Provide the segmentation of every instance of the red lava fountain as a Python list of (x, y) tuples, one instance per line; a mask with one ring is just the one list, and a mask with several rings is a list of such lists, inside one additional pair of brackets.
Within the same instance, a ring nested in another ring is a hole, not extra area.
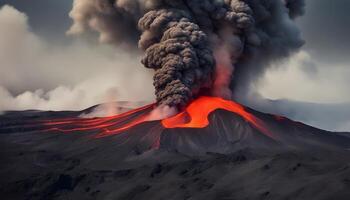
[[(274, 138), (273, 134), (268, 130), (262, 121), (250, 113), (241, 105), (232, 101), (221, 99), (223, 98), (203, 96), (191, 102), (184, 111), (172, 117), (160, 121), (163, 127), (168, 129), (179, 128), (206, 128), (209, 124), (209, 115), (216, 110), (222, 109), (236, 114), (240, 116), (265, 135), (269, 137)], [(78, 118), (49, 121), (44, 122), (44, 125), (51, 127), (47, 130), (64, 132), (66, 133), (78, 131), (84, 131), (95, 130), (100, 132), (97, 137), (101, 137), (119, 134), (130, 129), (135, 126), (148, 121), (151, 121), (149, 117), (152, 108), (155, 108), (155, 104), (151, 104), (122, 114), (110, 117), (90, 119), (84, 119)], [(146, 112), (147, 108), (149, 111)]]

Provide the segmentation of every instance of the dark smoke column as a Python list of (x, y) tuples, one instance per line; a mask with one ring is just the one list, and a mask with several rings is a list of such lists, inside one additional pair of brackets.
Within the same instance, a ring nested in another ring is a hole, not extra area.
[(90, 29), (100, 33), (100, 41), (116, 45), (125, 44), (134, 47), (138, 46), (146, 52), (142, 62), (147, 68), (155, 69), (154, 83), (158, 105), (182, 108), (204, 91), (208, 94), (221, 97), (238, 99), (249, 95), (251, 87), (274, 61), (278, 61), (296, 52), (304, 44), (294, 19), (304, 13), (304, 0), (74, 0), (73, 8), (70, 14), (74, 21), (73, 27), (67, 33), (78, 34)]
[(202, 88), (206, 87), (210, 88), (215, 64), (213, 54), (210, 48), (209, 40), (206, 34), (201, 30), (197, 24), (193, 23), (189, 16), (183, 11), (176, 9), (163, 9), (161, 10), (148, 12), (145, 16), (140, 19), (139, 26), (143, 33), (139, 42), (139, 47), (146, 51), (145, 56), (142, 62), (147, 68), (151, 68), (155, 70), (154, 80), (154, 84), (156, 91), (157, 102), (161, 105), (165, 105), (179, 107), (185, 106), (191, 99), (195, 97)]

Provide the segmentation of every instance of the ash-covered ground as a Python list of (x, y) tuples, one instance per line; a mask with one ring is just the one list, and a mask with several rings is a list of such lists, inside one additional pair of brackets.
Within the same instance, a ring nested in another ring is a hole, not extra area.
[[(159, 121), (142, 123), (120, 134), (101, 138), (93, 137), (98, 130), (68, 132), (46, 131), (40, 124), (32, 125), (34, 121), (76, 117), (83, 112), (44, 112), (34, 111), (8, 112), (0, 116), (0, 198), (6, 200), (27, 199), (85, 199), (116, 199), (120, 200), (143, 199), (161, 200), (166, 199), (216, 200), (263, 199), (291, 199), (344, 200), (350, 198), (350, 134), (326, 132), (291, 120), (248, 110), (263, 121), (275, 136), (275, 140), (261, 133), (237, 114), (222, 110), (218, 110), (210, 115), (208, 127), (200, 129), (158, 129), (160, 125)], [(159, 134), (160, 138), (159, 145), (155, 147), (154, 142)]]

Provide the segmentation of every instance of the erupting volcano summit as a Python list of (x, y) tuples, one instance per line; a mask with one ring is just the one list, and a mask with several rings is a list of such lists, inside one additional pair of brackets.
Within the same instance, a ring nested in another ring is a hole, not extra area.
[[(161, 124), (165, 129), (184, 128), (199, 129), (209, 127), (209, 115), (215, 111), (220, 109), (232, 112), (243, 118), (246, 121), (251, 124), (251, 126), (257, 129), (262, 133), (269, 137), (274, 138), (273, 134), (269, 131), (262, 121), (249, 112), (242, 106), (234, 102), (215, 97), (204, 97), (204, 96), (195, 100), (182, 112), (172, 117), (161, 120)], [(149, 121), (157, 121), (152, 119), (153, 111), (144, 113), (126, 122), (122, 119), (128, 118), (136, 113), (144, 111), (154, 107), (155, 104), (151, 104), (119, 115), (105, 118), (95, 119), (67, 119), (44, 122), (43, 125), (50, 126), (59, 126), (47, 130), (55, 130), (65, 132), (96, 130), (100, 129), (103, 130), (98, 136), (98, 137), (118, 134), (142, 123)], [(74, 128), (70, 128), (66, 129), (58, 128), (60, 126), (67, 127), (67, 125), (78, 126)]]
[(2, 126), (0, 132), (16, 132), (18, 126), (21, 132), (32, 132), (42, 134), (55, 134), (87, 136), (98, 140), (109, 138), (117, 143), (123, 144), (129, 149), (141, 145), (144, 152), (154, 149), (162, 149), (175, 150), (187, 154), (202, 154), (208, 152), (229, 153), (237, 149), (245, 147), (268, 150), (275, 149), (297, 149), (302, 150), (309, 149), (338, 150), (343, 151), (350, 148), (350, 138), (337, 133), (331, 133), (310, 127), (301, 123), (293, 121), (283, 117), (259, 113), (232, 101), (221, 99), (223, 98), (202, 96), (194, 100), (181, 112), (174, 116), (159, 120), (153, 117), (156, 108), (156, 104), (147, 105), (115, 116), (99, 118), (66, 117), (61, 119), (54, 118), (33, 120), (21, 120), (14, 128), (11, 124)]

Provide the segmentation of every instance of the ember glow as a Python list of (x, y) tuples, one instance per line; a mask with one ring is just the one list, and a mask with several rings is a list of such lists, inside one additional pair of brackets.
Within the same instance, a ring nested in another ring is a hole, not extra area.
[[(164, 119), (160, 121), (163, 128), (169, 129), (180, 128), (204, 128), (209, 126), (209, 118), (210, 114), (219, 109), (228, 111), (237, 114), (265, 135), (274, 139), (274, 135), (267, 129), (265, 124), (259, 119), (250, 113), (241, 105), (235, 102), (216, 97), (211, 97), (203, 96), (193, 101), (187, 106), (185, 110), (172, 117)], [(90, 119), (83, 119), (77, 118), (48, 121), (43, 122), (45, 126), (50, 127), (45, 131), (60, 131), (66, 133), (85, 131), (97, 131), (98, 133), (97, 137), (102, 137), (114, 135), (124, 132), (136, 126), (149, 121), (154, 121), (150, 117), (152, 111), (155, 107), (155, 104), (151, 104), (122, 114), (110, 117)]]

